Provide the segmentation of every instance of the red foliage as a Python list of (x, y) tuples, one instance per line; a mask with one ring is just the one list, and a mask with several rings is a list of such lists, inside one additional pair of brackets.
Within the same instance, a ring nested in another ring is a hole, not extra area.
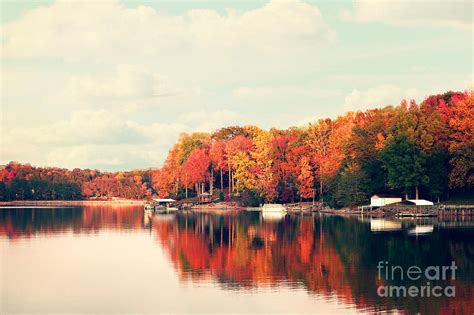
[(205, 182), (208, 176), (209, 166), (211, 161), (205, 149), (194, 149), (186, 161), (183, 165), (183, 173), (185, 184), (189, 187), (195, 184)]

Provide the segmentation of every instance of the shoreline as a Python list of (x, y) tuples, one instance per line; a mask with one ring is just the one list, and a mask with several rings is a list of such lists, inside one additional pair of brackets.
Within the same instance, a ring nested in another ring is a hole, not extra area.
[(147, 200), (118, 199), (116, 200), (26, 200), (4, 201), (0, 201), (0, 206), (62, 206), (92, 206), (115, 205), (144, 205)]

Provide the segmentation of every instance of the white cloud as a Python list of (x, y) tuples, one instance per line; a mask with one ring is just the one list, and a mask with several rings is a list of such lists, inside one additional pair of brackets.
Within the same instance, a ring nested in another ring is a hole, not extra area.
[(472, 31), (473, 16), (472, 15), (473, 5), (472, 1), (435, 1), (411, 0), (389, 1), (371, 1), (355, 0), (352, 10), (342, 10), (341, 17), (346, 20), (365, 23), (378, 22), (399, 26), (417, 26), (446, 27), (465, 30)]
[(119, 117), (108, 111), (101, 110), (99, 111), (73, 111), (68, 120), (60, 120), (52, 124), (22, 128), (13, 128), (6, 130), (7, 138), (11, 138), (17, 140), (21, 139), (18, 144), (25, 142), (37, 144), (62, 145), (67, 145), (85, 143), (102, 144), (135, 142), (140, 140), (140, 136), (124, 121)]
[(321, 89), (316, 87), (296, 86), (284, 86), (280, 87), (266, 86), (262, 86), (260, 87), (242, 87), (238, 88), (233, 91), (233, 95), (239, 98), (244, 99), (261, 99), (266, 100), (286, 98), (291, 98), (295, 99), (295, 97), (310, 98), (317, 98), (334, 96), (336, 93), (334, 91), (326, 89)]
[(290, 50), (306, 50), (334, 41), (335, 34), (323, 20), (318, 8), (299, 0), (283, 1), (272, 1), (262, 7), (246, 11), (227, 9), (225, 15), (212, 10), (191, 10), (181, 16), (172, 16), (162, 15), (151, 7), (143, 6), (128, 8), (113, 0), (93, 1), (73, 1), (59, 0), (50, 6), (38, 8), (27, 12), (18, 19), (2, 26), (2, 44), (5, 57), (12, 58), (28, 58), (51, 57), (69, 60), (81, 59), (106, 60), (123, 56), (145, 56), (170, 55), (192, 51), (196, 54), (221, 54), (223, 50), (234, 55), (237, 48), (242, 52), (250, 50), (264, 55), (276, 52), (286, 53)]
[(203, 111), (191, 112), (181, 115), (178, 119), (168, 123), (141, 124), (105, 110), (97, 111), (74, 111), (67, 120), (61, 120), (49, 125), (18, 128), (6, 128), (2, 126), (1, 132), (3, 137), (1, 163), (6, 163), (13, 159), (25, 162), (33, 162), (38, 165), (45, 165), (65, 167), (97, 168), (107, 170), (115, 170), (144, 167), (160, 166), (166, 157), (168, 151), (178, 138), (179, 134), (183, 132), (204, 131), (211, 131), (217, 128), (244, 121), (244, 116), (227, 110), (222, 110), (213, 112)]
[(413, 99), (418, 100), (422, 100), (427, 94), (416, 89), (404, 89), (395, 85), (385, 84), (363, 90), (354, 89), (350, 94), (345, 97), (344, 102), (344, 109), (348, 111), (364, 110), (371, 108), (378, 108), (389, 105), (399, 105), (403, 99), (409, 100)]
[(190, 126), (193, 126), (196, 131), (210, 132), (220, 128), (232, 125), (246, 124), (248, 120), (245, 116), (235, 112), (228, 110), (219, 110), (211, 112), (204, 110), (200, 110), (186, 113), (179, 116), (177, 120), (181, 122)]
[(76, 168), (95, 168), (99, 167), (103, 168), (105, 167), (110, 168), (119, 167), (130, 161), (124, 161), (116, 151), (126, 149), (122, 146), (118, 147), (117, 146), (105, 145), (98, 146), (98, 145), (85, 144), (83, 145), (79, 145), (67, 147), (61, 147), (53, 149), (47, 156), (46, 165), (59, 165), (63, 167), (71, 169)]
[[(431, 84), (428, 77), (420, 77), (412, 75), (420, 81), (430, 82), (429, 87), (419, 88), (406, 88), (401, 86), (404, 84), (384, 84), (378, 85), (365, 89), (354, 89), (344, 98), (343, 111), (349, 111), (364, 110), (372, 108), (383, 107), (389, 105), (399, 105), (402, 100), (414, 100), (419, 103), (426, 99), (428, 96), (446, 92), (447, 91), (461, 91), (473, 89), (473, 76), (465, 77), (461, 77), (448, 83), (442, 81), (442, 76), (439, 80), (436, 76)], [(353, 77), (353, 81), (358, 79)], [(359, 81), (363, 81), (361, 78)]]
[(184, 132), (191, 132), (195, 129), (181, 122), (163, 123), (154, 123), (147, 125), (138, 123), (134, 121), (127, 121), (127, 126), (139, 135), (144, 139), (146, 139), (150, 142), (160, 142), (164, 143), (173, 142), (179, 133)]
[(105, 77), (89, 76), (72, 76), (67, 85), (65, 93), (75, 98), (91, 100), (139, 99), (175, 95), (180, 93), (180, 89), (170, 83), (168, 79), (153, 73), (139, 66), (127, 64), (117, 64), (115, 72), (112, 76)]

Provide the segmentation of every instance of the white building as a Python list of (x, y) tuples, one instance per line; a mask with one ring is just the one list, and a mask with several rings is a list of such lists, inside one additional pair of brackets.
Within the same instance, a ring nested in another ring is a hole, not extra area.
[(371, 198), (371, 207), (380, 207), (391, 204), (397, 203), (402, 201), (402, 198), (398, 197), (382, 195), (378, 194), (380, 195), (373, 195)]

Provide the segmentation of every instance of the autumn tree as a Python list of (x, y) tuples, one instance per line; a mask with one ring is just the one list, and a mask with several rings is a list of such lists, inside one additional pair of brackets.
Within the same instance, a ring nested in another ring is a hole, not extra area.
[(243, 152), (249, 152), (253, 145), (251, 140), (242, 135), (238, 135), (227, 142), (225, 148), (225, 156), (227, 161), (229, 181), (229, 198), (235, 187), (235, 178), (233, 177), (233, 173), (235, 169), (235, 165), (233, 164), (234, 158), (238, 153)]
[(388, 135), (389, 127), (395, 113), (393, 107), (384, 107), (386, 108), (369, 110), (363, 113), (357, 113), (354, 118), (354, 125), (349, 139), (343, 146), (344, 155), (348, 165), (352, 165), (358, 168), (358, 172), (368, 179), (368, 185), (366, 188), (367, 195), (376, 193), (380, 193), (387, 190), (387, 176), (386, 171), (383, 166), (383, 162), (380, 158), (379, 151), (383, 146), (384, 142)]
[(235, 170), (234, 172), (235, 186), (236, 190), (240, 192), (247, 190), (255, 190), (257, 186), (256, 176), (257, 172), (256, 162), (252, 159), (249, 153), (250, 152), (240, 151), (233, 156), (232, 160), (232, 164)]
[(274, 161), (271, 152), (270, 142), (272, 141), (272, 137), (268, 131), (261, 131), (254, 139), (255, 148), (252, 154), (257, 166), (257, 188), (263, 198), (268, 202), (272, 202), (276, 198), (277, 194), (276, 190), (278, 182), (278, 179), (275, 175), (273, 170), (274, 166)]
[(324, 120), (320, 120), (317, 124), (310, 124), (308, 131), (308, 136), (307, 143), (311, 150), (312, 159), (317, 167), (317, 175), (319, 179), (320, 198), (323, 202), (324, 182), (329, 171), (325, 168), (329, 163), (330, 136), (332, 131), (333, 123), (329, 118)]
[(305, 198), (309, 198), (313, 197), (314, 193), (314, 175), (311, 164), (310, 160), (307, 156), (303, 156), (300, 160), (300, 171), (298, 177), (298, 182), (300, 197)]
[(247, 137), (248, 136), (248, 132), (243, 127), (237, 126), (230, 126), (228, 127), (222, 128), (215, 131), (212, 135), (212, 139), (225, 141), (233, 139), (239, 136)]
[(211, 158), (212, 167), (215, 171), (219, 171), (220, 175), (220, 188), (222, 192), (223, 190), (223, 176), (224, 170), (227, 165), (225, 150), (225, 145), (224, 141), (220, 140), (214, 140), (210, 148), (209, 152), (210, 160)]
[(457, 187), (474, 186), (474, 92), (472, 92), (465, 98), (457, 101), (452, 108), (452, 115), (448, 122), (451, 129), (451, 132), (449, 142), (449, 151), (453, 156), (450, 162), (452, 169), (449, 178), (450, 187)]
[(201, 149), (195, 148), (190, 154), (187, 160), (183, 165), (183, 173), (189, 186), (193, 184), (198, 195), (204, 192), (204, 188), (206, 181), (208, 177), (207, 175), (209, 170), (210, 163), (210, 159), (205, 149)]

